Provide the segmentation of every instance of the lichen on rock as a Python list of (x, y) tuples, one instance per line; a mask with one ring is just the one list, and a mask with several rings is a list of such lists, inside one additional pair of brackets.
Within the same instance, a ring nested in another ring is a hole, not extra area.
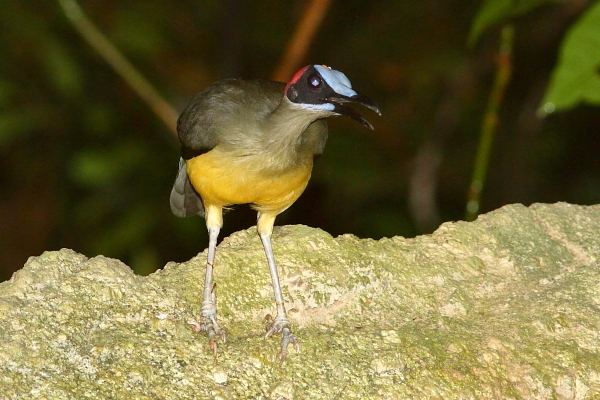
[(301, 341), (301, 352), (292, 352), (282, 366), (276, 359), (278, 339), (264, 340), (264, 316), (274, 311), (270, 281), (261, 245), (253, 228), (233, 234), (218, 246), (216, 264), (219, 318), (228, 335), (215, 360), (204, 337), (192, 331), (188, 322), (199, 314), (205, 252), (182, 264), (171, 263), (148, 277), (137, 276), (120, 261), (101, 256), (88, 258), (71, 250), (50, 251), (32, 259), (8, 281), (0, 283), (0, 399), (42, 399), (122, 398), (147, 399), (306, 399), (453, 398), (580, 399), (600, 397), (600, 207), (560, 204), (510, 205), (480, 217), (476, 222), (445, 223), (434, 234), (408, 239), (398, 237), (374, 240), (345, 235), (336, 238), (318, 229), (301, 226), (276, 227), (273, 241), (293, 330)]

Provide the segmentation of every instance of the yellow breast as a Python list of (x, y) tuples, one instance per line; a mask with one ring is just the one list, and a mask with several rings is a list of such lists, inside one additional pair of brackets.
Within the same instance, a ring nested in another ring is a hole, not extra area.
[(281, 172), (275, 172), (265, 171), (260, 158), (246, 158), (234, 157), (230, 154), (216, 149), (187, 161), (187, 172), (193, 186), (203, 199), (205, 206), (212, 205), (220, 207), (238, 204), (250, 204), (259, 211), (281, 212), (295, 202), (305, 189), (312, 171), (312, 159), (308, 159), (298, 165)]

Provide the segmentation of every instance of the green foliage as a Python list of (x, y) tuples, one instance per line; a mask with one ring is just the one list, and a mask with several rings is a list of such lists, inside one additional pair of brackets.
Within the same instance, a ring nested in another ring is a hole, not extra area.
[(126, 142), (107, 149), (100, 149), (82, 150), (74, 156), (70, 166), (70, 175), (75, 182), (83, 186), (92, 187), (99, 187), (112, 184), (121, 180), (134, 172), (144, 160), (144, 155), (141, 148), (129, 142)]
[(160, 9), (158, 4), (150, 2), (143, 2), (139, 4), (125, 3), (117, 17), (114, 31), (111, 35), (111, 38), (118, 47), (130, 57), (151, 56), (159, 49), (165, 47), (165, 42), (166, 34), (161, 30), (160, 20), (163, 10)]
[[(552, 77), (539, 110), (539, 114), (544, 115), (556, 111), (569, 109), (581, 102), (585, 102), (596, 105), (600, 104), (600, 51), (600, 2), (594, 2), (590, 7), (568, 31), (562, 43), (558, 65), (553, 70)], [(516, 16), (525, 14), (542, 5), (557, 0), (486, 0), (479, 10), (472, 24), (469, 36), (469, 45), (475, 44), (483, 32), (499, 22)]]
[(16, 107), (11, 104), (17, 90), (16, 86), (7, 80), (0, 80), (0, 149), (7, 146), (18, 137), (31, 131), (38, 125), (37, 119), (30, 110)]
[(557, 1), (555, 0), (486, 0), (478, 11), (474, 21), (471, 26), (468, 42), (470, 46), (474, 45), (480, 37), (482, 33), (491, 27), (501, 22), (516, 16), (522, 15), (546, 3)]
[(54, 88), (60, 95), (72, 98), (81, 95), (83, 88), (83, 75), (79, 63), (70, 53), (69, 49), (63, 44), (57, 40), (51, 39), (42, 43), (42, 47), (41, 56), (45, 71)]
[(541, 105), (539, 113), (546, 114), (556, 111), (569, 109), (581, 102), (585, 102), (596, 105), (600, 105), (600, 2), (595, 3), (579, 19), (571, 28), (564, 39), (561, 48), (559, 62), (553, 72), (551, 80)]

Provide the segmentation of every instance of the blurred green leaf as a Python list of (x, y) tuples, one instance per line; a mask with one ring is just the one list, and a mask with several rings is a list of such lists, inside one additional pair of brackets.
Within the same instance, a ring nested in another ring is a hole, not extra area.
[(110, 135), (115, 123), (116, 112), (112, 104), (108, 104), (98, 101), (90, 101), (90, 103), (82, 112), (81, 118), (85, 131), (89, 133), (93, 133), (98, 137), (106, 137)]
[(586, 102), (596, 105), (600, 105), (600, 2), (595, 3), (579, 19), (570, 29), (562, 43), (558, 65), (555, 68), (541, 106), (538, 112), (543, 115), (559, 110), (564, 110), (572, 107), (581, 102)]
[(125, 1), (117, 17), (117, 21), (114, 32), (112, 32), (111, 36), (117, 45), (125, 52), (130, 55), (139, 55), (148, 57), (156, 53), (165, 46), (164, 34), (161, 30), (161, 26), (159, 22), (162, 15), (153, 10), (153, 3), (137, 2), (126, 3)]
[(156, 249), (150, 246), (144, 246), (130, 251), (132, 252), (130, 264), (135, 273), (142, 275), (148, 275), (162, 267), (160, 264), (160, 258), (157, 253)]
[(36, 123), (29, 113), (25, 111), (16, 109), (10, 106), (10, 104), (15, 92), (15, 88), (13, 84), (6, 80), (0, 80), (0, 106), (2, 110), (0, 114), (0, 148), (4, 147), (21, 134), (32, 129)]
[(83, 151), (77, 153), (70, 164), (70, 174), (73, 180), (83, 186), (94, 187), (102, 186), (114, 183), (121, 178), (130, 174), (134, 173), (134, 169), (140, 165), (140, 161), (143, 156), (141, 149), (133, 144), (125, 143), (116, 148), (112, 148), (107, 150), (98, 150), (98, 149)]
[(38, 123), (29, 113), (14, 111), (0, 114), (0, 148), (7, 145), (16, 138), (27, 132), (32, 131)]
[(483, 32), (492, 26), (512, 17), (524, 14), (545, 3), (552, 2), (556, 2), (556, 0), (486, 0), (480, 8), (471, 26), (468, 41), (469, 46), (473, 46), (477, 41)]
[(74, 97), (82, 93), (83, 86), (83, 81), (82, 72), (77, 61), (71, 55), (65, 46), (56, 40), (49, 40), (44, 43), (42, 57), (46, 71), (46, 75), (59, 93), (65, 96)]
[(107, 254), (119, 254), (128, 253), (132, 248), (145, 241), (148, 234), (156, 223), (156, 219), (152, 216), (156, 214), (150, 204), (136, 204), (137, 205), (124, 213), (118, 218), (116, 218), (99, 233), (93, 243), (92, 247), (95, 252)]
[(0, 106), (5, 106), (9, 101), (11, 97), (15, 91), (16, 90), (13, 84), (7, 80), (0, 80)]

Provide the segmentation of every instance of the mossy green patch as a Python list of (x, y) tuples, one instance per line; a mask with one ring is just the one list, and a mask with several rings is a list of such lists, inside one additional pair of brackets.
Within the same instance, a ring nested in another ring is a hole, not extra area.
[(274, 313), (271, 284), (263, 250), (254, 228), (235, 233), (222, 241), (217, 250), (215, 276), (220, 324), (227, 333), (227, 342), (220, 344), (216, 359), (208, 348), (206, 338), (192, 330), (190, 323), (198, 316), (204, 275), (205, 252), (182, 264), (171, 263), (148, 277), (135, 276), (124, 263), (100, 256), (91, 259), (67, 249), (32, 258), (11, 280), (0, 284), (0, 397), (12, 398), (263, 399), (498, 398), (593, 398), (600, 395), (600, 207), (562, 204), (510, 205), (478, 218), (475, 222), (444, 223), (434, 234), (408, 239), (397, 237), (377, 241), (345, 235), (335, 238), (320, 230), (303, 226), (277, 227), (272, 240), (293, 331), (300, 340), (300, 353), (292, 349), (284, 365), (276, 360), (280, 338), (265, 339), (265, 315)]

